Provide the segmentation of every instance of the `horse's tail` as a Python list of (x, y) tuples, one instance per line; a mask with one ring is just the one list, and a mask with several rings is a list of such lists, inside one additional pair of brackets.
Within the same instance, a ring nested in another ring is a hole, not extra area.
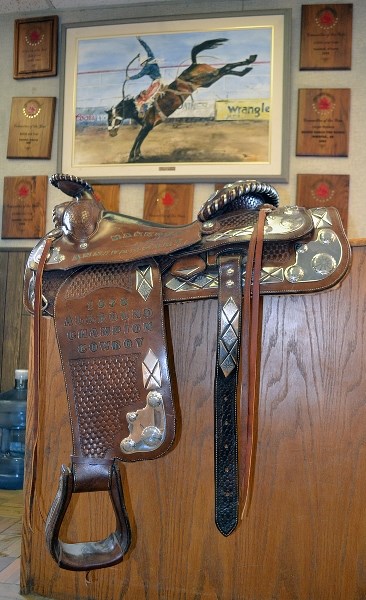
[(204, 50), (217, 48), (218, 46), (223, 45), (221, 44), (229, 39), (227, 38), (216, 38), (218, 39), (208, 40), (206, 41), (194, 46), (192, 49), (191, 53), (191, 57), (192, 63), (196, 63), (196, 59), (198, 54)]

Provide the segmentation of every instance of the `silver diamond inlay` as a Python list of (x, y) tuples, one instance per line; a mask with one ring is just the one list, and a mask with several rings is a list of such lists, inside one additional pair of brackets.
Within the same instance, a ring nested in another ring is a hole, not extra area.
[(161, 387), (161, 373), (160, 364), (158, 359), (150, 348), (142, 364), (142, 370), (144, 387), (149, 390), (157, 389)]
[(219, 345), (219, 365), (225, 377), (227, 377), (237, 365), (238, 342), (239, 320), (239, 310), (235, 302), (231, 296), (225, 304), (222, 310), (221, 319), (221, 325)]
[(146, 301), (150, 294), (152, 290), (153, 286), (153, 281), (152, 270), (150, 266), (146, 267), (141, 267), (136, 269), (136, 289), (143, 299)]

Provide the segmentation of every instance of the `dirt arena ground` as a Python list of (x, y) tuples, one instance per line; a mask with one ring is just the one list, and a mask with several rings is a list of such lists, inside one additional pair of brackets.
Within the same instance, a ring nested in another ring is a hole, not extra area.
[[(268, 121), (176, 122), (166, 121), (153, 129), (143, 143), (142, 148), (143, 157), (139, 162), (150, 163), (221, 162), (268, 162)], [(130, 150), (140, 127), (133, 125), (125, 125), (119, 129), (117, 136), (110, 138), (106, 127), (86, 127), (76, 133), (74, 161), (78, 165), (93, 165), (120, 164), (127, 163)]]

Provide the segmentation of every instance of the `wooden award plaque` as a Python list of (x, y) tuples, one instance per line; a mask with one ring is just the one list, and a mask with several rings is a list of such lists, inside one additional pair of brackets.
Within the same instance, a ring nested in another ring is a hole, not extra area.
[(299, 174), (297, 177), (297, 189), (296, 204), (308, 208), (333, 206), (338, 209), (345, 229), (347, 230), (348, 220), (349, 186), (350, 175), (330, 175), (308, 174)]
[(334, 157), (348, 156), (349, 136), (350, 96), (350, 89), (332, 88), (334, 89), (300, 89), (298, 103), (297, 144), (295, 153), (299, 156), (330, 156)]
[(111, 184), (106, 185), (102, 184), (92, 184), (92, 185), (96, 198), (101, 201), (105, 209), (111, 212), (119, 212), (120, 186), (117, 184)]
[(300, 63), (300, 70), (332, 70), (351, 69), (352, 51), (352, 26), (353, 4), (310, 4), (312, 5), (302, 5)]
[(2, 216), (2, 238), (21, 239), (41, 238), (45, 233), (46, 208), (48, 176), (20, 176), (18, 177), (4, 177), (3, 215)]
[(51, 155), (54, 121), (56, 98), (52, 97), (14, 97), (12, 101), (7, 152), (7, 158), (22, 158), (31, 159), (42, 158), (49, 159)]
[(57, 72), (58, 16), (51, 16), (51, 17), (20, 19), (15, 20), (14, 31), (14, 52), (13, 77), (16, 79), (55, 76)]
[(194, 188), (194, 184), (172, 184), (146, 184), (145, 188), (144, 207), (143, 218), (150, 221), (167, 224), (176, 225), (182, 225), (190, 223), (192, 219), (193, 202)]

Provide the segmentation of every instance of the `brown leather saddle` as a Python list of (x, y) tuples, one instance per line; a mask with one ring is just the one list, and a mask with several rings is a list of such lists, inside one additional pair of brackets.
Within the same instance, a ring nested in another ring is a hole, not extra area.
[[(54, 228), (31, 252), (26, 268), (24, 294), (25, 305), (34, 315), (35, 381), (35, 413), (39, 402), (39, 330), (43, 317), (53, 317), (69, 406), (73, 445), (70, 465), (61, 467), (59, 487), (46, 522), (46, 540), (50, 553), (60, 567), (73, 570), (88, 570), (110, 566), (121, 561), (130, 544), (131, 532), (117, 463), (159, 458), (171, 448), (175, 437), (176, 417), (171, 385), (165, 327), (164, 304), (218, 298), (217, 349), (214, 396), (215, 448), (215, 519), (218, 528), (225, 537), (237, 528), (241, 511), (248, 501), (253, 472), (255, 404), (260, 336), (261, 296), (265, 294), (300, 294), (324, 291), (338, 284), (346, 275), (350, 262), (350, 249), (338, 212), (332, 207), (308, 209), (295, 206), (278, 207), (278, 194), (271, 185), (254, 181), (238, 181), (213, 194), (202, 207), (195, 222), (181, 227), (161, 225), (106, 211), (87, 182), (72, 176), (57, 174), (50, 179), (51, 183), (72, 198), (54, 209)], [(60, 528), (72, 494), (108, 490), (116, 518), (116, 529), (104, 540), (67, 544), (59, 539)]]

